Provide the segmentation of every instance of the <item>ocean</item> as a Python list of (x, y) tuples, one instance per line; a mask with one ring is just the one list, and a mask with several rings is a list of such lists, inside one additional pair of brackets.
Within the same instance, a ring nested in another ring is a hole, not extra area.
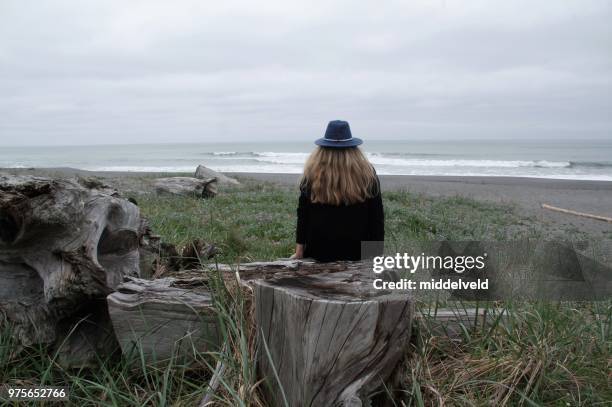
[[(506, 140), (426, 141), (420, 140), (380, 141), (367, 141), (361, 147), (380, 174), (529, 177), (584, 180), (603, 180), (612, 181), (612, 140), (553, 141), (549, 140)], [(162, 144), (31, 147), (0, 147), (0, 167), (20, 168), (39, 167), (69, 167), (88, 170), (105, 171), (163, 172), (191, 172), (200, 164), (221, 172), (301, 173), (306, 157), (315, 146), (310, 142), (284, 143), (280, 142), (248, 142), (240, 143)]]

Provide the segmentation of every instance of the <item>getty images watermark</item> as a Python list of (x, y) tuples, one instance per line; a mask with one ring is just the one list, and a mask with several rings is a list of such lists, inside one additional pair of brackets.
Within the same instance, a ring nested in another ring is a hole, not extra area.
[[(427, 255), (423, 253), (415, 256), (407, 253), (397, 253), (393, 256), (374, 256), (372, 260), (372, 271), (377, 275), (389, 270), (402, 271), (414, 274), (421, 270), (444, 272), (451, 272), (459, 274), (485, 270), (486, 266), (487, 253), (478, 256), (464, 255), (448, 256), (436, 255)], [(486, 290), (490, 287), (488, 278), (478, 278), (474, 281), (450, 278), (434, 278), (419, 281), (411, 278), (401, 278), (395, 281), (386, 281), (382, 278), (376, 278), (373, 282), (373, 287), (378, 290), (480, 290)]]
[(608, 300), (612, 295), (612, 240), (582, 241), (551, 241), (526, 239), (509, 241), (408, 241), (385, 247), (382, 242), (363, 242), (362, 247), (362, 259), (367, 260), (370, 271), (368, 285), (374, 292), (405, 290), (415, 297), (472, 300), (576, 300), (581, 301)]

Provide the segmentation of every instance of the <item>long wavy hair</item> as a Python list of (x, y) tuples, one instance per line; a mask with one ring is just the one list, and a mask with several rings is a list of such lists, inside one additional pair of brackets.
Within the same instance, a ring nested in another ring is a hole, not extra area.
[(340, 148), (333, 148), (317, 147), (310, 156), (306, 162), (303, 175), (300, 184), (300, 188), (309, 190), (312, 203), (319, 203), (335, 205), (348, 205), (364, 201), (377, 193), (378, 183), (374, 168), (358, 147)]

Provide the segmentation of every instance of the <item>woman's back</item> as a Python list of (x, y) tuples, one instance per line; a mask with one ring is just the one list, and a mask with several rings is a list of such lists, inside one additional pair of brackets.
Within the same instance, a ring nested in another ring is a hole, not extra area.
[(309, 189), (303, 189), (300, 195), (298, 213), (297, 242), (305, 244), (304, 256), (314, 258), (320, 261), (349, 260), (361, 260), (361, 245), (363, 241), (384, 241), (384, 219), (382, 201), (379, 192), (361, 202), (345, 205), (336, 205), (311, 202)]
[(319, 261), (356, 260), (362, 258), (362, 241), (384, 241), (384, 216), (379, 181), (374, 169), (356, 145), (361, 144), (361, 140), (352, 137), (348, 123), (341, 121), (332, 121), (328, 126), (325, 137), (314, 142), (319, 146), (311, 155), (306, 163), (300, 187), (300, 195), (297, 213), (298, 217), (296, 236), (296, 253), (294, 257), (312, 257)]

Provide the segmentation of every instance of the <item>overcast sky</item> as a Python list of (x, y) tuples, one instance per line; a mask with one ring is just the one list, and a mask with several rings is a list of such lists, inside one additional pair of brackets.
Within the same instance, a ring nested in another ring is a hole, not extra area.
[(294, 3), (286, 0), (272, 1), (88, 1), (0, 0), (0, 145), (76, 144), (311, 139), (321, 135), (328, 120), (339, 118), (350, 120), (354, 135), (370, 139), (408, 139), (486, 137), (612, 138), (612, 1), (464, 1), (305, 1)]

